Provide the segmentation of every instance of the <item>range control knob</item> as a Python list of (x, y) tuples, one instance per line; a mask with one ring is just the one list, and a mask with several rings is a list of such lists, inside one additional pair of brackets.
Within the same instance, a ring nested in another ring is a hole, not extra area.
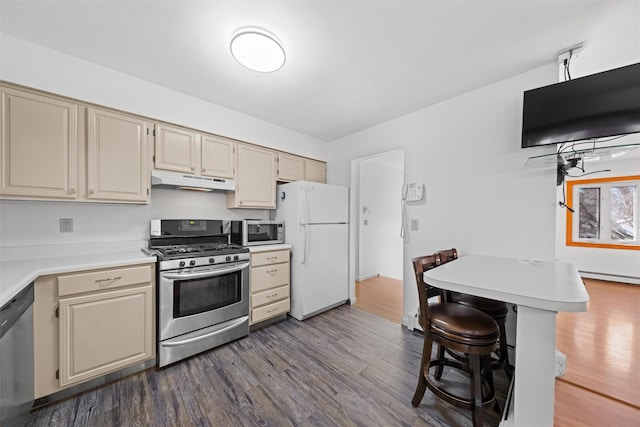
[(184, 267), (185, 266), (185, 262), (184, 261), (180, 261), (179, 264), (180, 267)]
[(237, 255), (235, 255), (234, 258), (235, 261), (238, 261), (239, 260), (239, 256)]
[(231, 261), (231, 256), (227, 256), (226, 259), (226, 261)]
[(194, 260), (192, 260), (189, 262), (190, 266), (194, 266), (196, 263), (196, 261)]
[(215, 262), (215, 258), (209, 258), (209, 260), (208, 260), (210, 264), (214, 264)]

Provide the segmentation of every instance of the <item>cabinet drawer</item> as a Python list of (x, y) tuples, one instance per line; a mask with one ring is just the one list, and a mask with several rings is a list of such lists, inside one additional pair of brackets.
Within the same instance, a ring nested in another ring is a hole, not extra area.
[(58, 277), (58, 290), (59, 296), (69, 295), (78, 293), (109, 289), (138, 284), (151, 282), (151, 268), (149, 265), (126, 268), (105, 270), (101, 271), (95, 271)]
[(288, 285), (290, 281), (290, 265), (288, 262), (283, 264), (270, 265), (251, 268), (250, 275), (250, 284), (251, 292), (255, 292), (276, 287), (279, 286)]
[(256, 253), (252, 254), (251, 259), (251, 263), (253, 267), (288, 262), (290, 257), (289, 250), (284, 250), (282, 251), (267, 252), (261, 253)]
[(251, 297), (251, 306), (256, 307), (286, 298), (289, 298), (289, 294), (290, 290), (288, 285), (272, 289), (271, 289), (253, 294)]
[(285, 300), (281, 301), (258, 308), (252, 310), (251, 321), (252, 324), (277, 316), (281, 314), (289, 312), (290, 308), (290, 299)]

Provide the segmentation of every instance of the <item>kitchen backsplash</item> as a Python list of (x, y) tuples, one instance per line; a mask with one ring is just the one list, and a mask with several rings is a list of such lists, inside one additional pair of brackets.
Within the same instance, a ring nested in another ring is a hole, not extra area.
[[(225, 192), (204, 193), (169, 189), (153, 188), (151, 194), (151, 203), (146, 205), (31, 201), (0, 200), (0, 247), (27, 246), (148, 240), (149, 236), (149, 223), (152, 218), (237, 219), (252, 218), (269, 219), (269, 210), (226, 209)], [(72, 219), (73, 232), (61, 232), (60, 219)]]

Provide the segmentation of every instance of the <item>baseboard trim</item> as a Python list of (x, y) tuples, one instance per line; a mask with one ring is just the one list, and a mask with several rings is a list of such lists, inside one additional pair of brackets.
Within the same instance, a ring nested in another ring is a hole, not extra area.
[(629, 284), (640, 285), (640, 277), (635, 277), (622, 275), (610, 274), (606, 274), (594, 272), (584, 271), (579, 271), (580, 276), (585, 278), (592, 279), (610, 281), (624, 283)]
[(378, 273), (373, 273), (375, 274), (371, 274), (357, 277), (356, 280), (357, 281), (362, 281), (376, 277), (378, 277), (381, 275)]

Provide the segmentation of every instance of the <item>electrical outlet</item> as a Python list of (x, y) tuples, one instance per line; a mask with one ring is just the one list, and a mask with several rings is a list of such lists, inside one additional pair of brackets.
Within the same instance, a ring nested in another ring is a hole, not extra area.
[(417, 219), (411, 219), (410, 222), (410, 230), (413, 231), (418, 231), (419, 229), (419, 220)]
[(62, 233), (69, 232), (73, 232), (73, 219), (71, 218), (60, 218), (60, 232)]

